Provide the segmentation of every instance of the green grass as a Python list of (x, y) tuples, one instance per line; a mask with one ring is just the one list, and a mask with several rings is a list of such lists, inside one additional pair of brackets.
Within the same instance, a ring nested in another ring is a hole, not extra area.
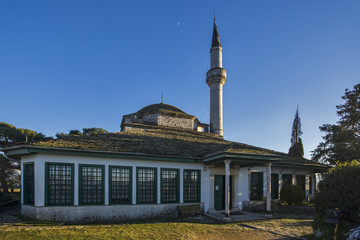
[(246, 226), (236, 223), (226, 224), (192, 223), (187, 219), (183, 219), (155, 222), (159, 220), (150, 220), (127, 223), (111, 224), (75, 225), (62, 225), (58, 223), (53, 223), (22, 219), (25, 222), (19, 223), (0, 224), (0, 239), (8, 240), (19, 239), (24, 239), (28, 240), (35, 239), (128, 239), (244, 239), (248, 240), (267, 239), (279, 239), (281, 234), (289, 236), (306, 236), (312, 233), (309, 220), (299, 219), (280, 219), (257, 221), (245, 222)]

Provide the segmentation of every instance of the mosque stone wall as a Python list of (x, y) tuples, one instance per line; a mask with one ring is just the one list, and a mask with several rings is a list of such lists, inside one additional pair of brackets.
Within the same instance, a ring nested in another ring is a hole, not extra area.
[(194, 129), (194, 120), (192, 119), (185, 118), (181, 118), (164, 115), (159, 115), (158, 120), (158, 125), (163, 126), (180, 128), (189, 129)]

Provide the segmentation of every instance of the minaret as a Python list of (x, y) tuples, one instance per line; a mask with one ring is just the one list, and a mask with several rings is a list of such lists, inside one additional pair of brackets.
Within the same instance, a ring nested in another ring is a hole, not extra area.
[(222, 66), (222, 49), (216, 23), (216, 19), (214, 17), (214, 24), (212, 40), (212, 45), (210, 51), (210, 69), (206, 75), (206, 81), (210, 88), (210, 132), (216, 133), (222, 136), (223, 134), (223, 103), (222, 88), (226, 81), (226, 70)]

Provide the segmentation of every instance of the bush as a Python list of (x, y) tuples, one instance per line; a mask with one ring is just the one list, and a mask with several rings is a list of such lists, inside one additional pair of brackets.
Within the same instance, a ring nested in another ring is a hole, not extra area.
[(298, 186), (288, 184), (283, 186), (280, 192), (280, 197), (281, 201), (286, 202), (289, 206), (293, 204), (299, 205), (300, 204), (301, 204), (304, 199), (304, 193), (302, 189)]
[(341, 212), (342, 218), (351, 221), (360, 222), (360, 162), (353, 160), (355, 161), (340, 164), (333, 168), (326, 174), (324, 179), (320, 182), (318, 186), (319, 192), (315, 198), (315, 206), (318, 216), (325, 216), (325, 209), (334, 208), (339, 208)]

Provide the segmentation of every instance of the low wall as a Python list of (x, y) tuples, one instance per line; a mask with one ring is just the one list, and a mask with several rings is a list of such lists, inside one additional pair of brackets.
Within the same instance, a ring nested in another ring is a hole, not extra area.
[[(277, 204), (272, 204), (271, 206), (271, 210), (272, 212), (291, 213), (315, 214), (315, 209), (314, 207), (302, 206), (284, 206)], [(266, 210), (266, 202), (264, 201), (244, 201), (242, 202), (243, 206), (242, 210), (246, 211), (255, 212), (262, 212)]]
[[(96, 205), (90, 206), (53, 206), (39, 207), (27, 205), (21, 205), (21, 214), (28, 217), (41, 220), (71, 222), (88, 222), (107, 221), (124, 220), (141, 219), (163, 217), (178, 217), (178, 212), (177, 205), (188, 205), (186, 204), (150, 204), (148, 205), (106, 205), (100, 206)], [(201, 205), (201, 209), (205, 208), (203, 202)]]

